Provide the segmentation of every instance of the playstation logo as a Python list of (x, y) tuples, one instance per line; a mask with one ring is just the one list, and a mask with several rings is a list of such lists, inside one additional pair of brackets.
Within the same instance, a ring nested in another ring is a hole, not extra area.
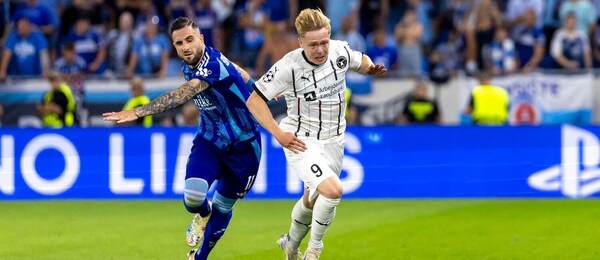
[(532, 188), (544, 191), (559, 191), (564, 195), (571, 198), (582, 198), (590, 196), (600, 191), (600, 140), (596, 135), (583, 129), (572, 126), (564, 125), (561, 130), (562, 139), (561, 144), (561, 164), (533, 173), (528, 179), (528, 183)]

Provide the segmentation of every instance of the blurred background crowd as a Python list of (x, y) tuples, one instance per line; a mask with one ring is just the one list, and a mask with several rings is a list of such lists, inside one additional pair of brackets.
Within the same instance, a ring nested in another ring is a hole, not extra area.
[(600, 8), (600, 0), (142, 0), (1, 0), (0, 27), (1, 56), (0, 63), (0, 80), (49, 76), (50, 71), (58, 71), (77, 97), (84, 93), (85, 81), (92, 78), (131, 79), (135, 76), (156, 79), (179, 76), (181, 63), (177, 58), (166, 31), (170, 20), (182, 16), (192, 17), (200, 27), (207, 45), (216, 47), (233, 61), (241, 65), (257, 78), (286, 53), (298, 47), (293, 21), (297, 13), (304, 8), (320, 8), (329, 16), (332, 26), (332, 38), (347, 41), (351, 47), (368, 55), (377, 63), (383, 64), (391, 70), (386, 77), (401, 78), (427, 79), (435, 83), (443, 83), (459, 75), (475, 75), (483, 70), (497, 76), (531, 72), (540, 69), (557, 69), (574, 72), (600, 67), (600, 29), (597, 25)]

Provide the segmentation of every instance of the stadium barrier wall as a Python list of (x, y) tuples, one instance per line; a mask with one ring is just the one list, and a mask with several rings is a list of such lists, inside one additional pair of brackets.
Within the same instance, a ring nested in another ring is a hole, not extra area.
[[(597, 197), (600, 190), (600, 140), (600, 127), (578, 127), (565, 125), (534, 127), (441, 127), (434, 126), (410, 127), (350, 127), (346, 135), (346, 145), (342, 176), (346, 198), (572, 198)], [(32, 129), (0, 128), (0, 200), (75, 199), (181, 199), (187, 158), (196, 130), (192, 128), (142, 128)], [(271, 136), (263, 134), (263, 153), (260, 171), (253, 188), (247, 197), (261, 199), (298, 197), (302, 190), (302, 184), (291, 170), (287, 168), (282, 150)]]

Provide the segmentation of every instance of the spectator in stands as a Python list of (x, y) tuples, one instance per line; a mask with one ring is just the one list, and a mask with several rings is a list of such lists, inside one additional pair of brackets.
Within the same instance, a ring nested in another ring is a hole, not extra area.
[(523, 24), (528, 17), (527, 12), (534, 12), (535, 18), (534, 25), (538, 27), (542, 26), (542, 14), (544, 7), (544, 0), (509, 0), (507, 10), (505, 15), (507, 21), (511, 27), (518, 24)]
[(497, 125), (503, 125), (508, 123), (508, 119), (510, 102), (510, 98), (508, 93), (504, 88), (491, 85), (491, 72), (483, 72), (479, 74), (479, 79), (480, 85), (475, 87), (472, 91), (469, 103), (465, 112), (465, 114), (470, 115), (473, 123), (479, 125), (486, 125), (490, 126)]
[(408, 123), (413, 124), (430, 124), (435, 123), (437, 124), (441, 122), (441, 117), (437, 102), (428, 96), (428, 88), (426, 83), (422, 81), (417, 81), (411, 94), (407, 98), (402, 113), (395, 119), (396, 123), (404, 124)]
[(558, 30), (560, 26), (560, 20), (559, 15), (560, 5), (563, 0), (545, 0), (543, 11), (543, 29), (545, 37), (549, 41), (546, 41), (545, 50), (549, 50), (551, 40), (556, 30)]
[[(9, 30), (9, 16), (8, 12), (0, 12), (0, 43), (4, 43), (6, 34)], [(4, 0), (0, 0), (0, 5), (4, 6)], [(0, 51), (2, 51), (2, 47), (0, 47)]]
[(560, 7), (560, 21), (564, 24), (566, 20), (570, 14), (574, 14), (576, 21), (576, 29), (581, 31), (586, 34), (593, 32), (593, 28), (596, 23), (597, 15), (594, 7), (589, 0), (567, 0), (569, 1), (564, 1)]
[(432, 81), (438, 84), (445, 83), (453, 76), (457, 75), (458, 71), (462, 69), (464, 42), (457, 31), (452, 30), (448, 34), (448, 40), (440, 42), (434, 49), (429, 57), (431, 65), (430, 77)]
[[(146, 105), (150, 103), (150, 99), (144, 94), (144, 87), (143, 80), (139, 77), (135, 77), (130, 81), (131, 91), (131, 97), (125, 105), (124, 104), (123, 110), (131, 110), (137, 107)], [(134, 122), (132, 122), (133, 125), (137, 125), (147, 127), (151, 127), (153, 122), (152, 121), (152, 116), (144, 116), (146, 117), (139, 118)]]
[(105, 62), (106, 54), (106, 49), (103, 41), (99, 34), (93, 31), (90, 26), (90, 17), (82, 16), (78, 18), (72, 31), (65, 37), (64, 42), (74, 42), (77, 54), (83, 58), (87, 65), (86, 71), (90, 73), (102, 74), (106, 68)]
[(178, 125), (181, 126), (195, 127), (198, 126), (199, 117), (199, 113), (198, 110), (193, 103), (188, 103), (183, 106), (182, 107), (180, 116), (178, 117), (179, 121)]
[[(319, 8), (324, 12), (328, 11), (325, 9), (326, 5), (326, 3), (325, 5), (326, 0), (289, 0), (291, 18), (295, 19), (300, 12), (304, 9), (308, 8), (315, 9)], [(344, 1), (344, 4), (348, 4), (347, 1)], [(291, 22), (292, 26), (293, 24), (293, 20)]]
[(57, 32), (56, 25), (58, 25), (56, 10), (52, 10), (50, 6), (40, 4), (38, 0), (26, 0), (21, 4), (16, 6), (15, 14), (12, 21), (17, 21), (21, 17), (28, 17), (31, 22), (36, 28), (39, 31), (43, 33), (48, 44), (48, 54), (50, 63), (56, 59), (55, 52), (57, 40)]
[(196, 18), (196, 22), (204, 38), (205, 45), (207, 46), (216, 47), (221, 50), (220, 42), (218, 38), (219, 30), (216, 12), (212, 9), (210, 0), (197, 0), (194, 9), (194, 14)]
[(264, 30), (268, 20), (267, 11), (265, 5), (265, 0), (249, 0), (243, 9), (239, 18), (239, 25), (243, 32), (243, 40), (241, 58), (243, 66), (250, 67), (255, 65), (256, 58), (261, 47), (264, 41)]
[(472, 74), (484, 66), (482, 53), (483, 47), (491, 43), (494, 39), (494, 31), (496, 27), (500, 25), (502, 18), (501, 14), (494, 2), (491, 0), (480, 0), (471, 11), (465, 27), (466, 33), (466, 45), (467, 49), (466, 58), (466, 69), (469, 74)]
[(48, 79), (51, 86), (51, 89), (44, 93), (41, 104), (38, 104), (36, 108), (42, 119), (42, 124), (46, 127), (60, 128), (73, 126), (77, 124), (76, 111), (76, 102), (69, 87), (61, 78), (59, 73), (53, 71), (48, 73)]
[(36, 76), (45, 75), (49, 67), (49, 58), (47, 50), (47, 42), (42, 33), (35, 31), (28, 17), (22, 16), (16, 23), (16, 31), (11, 32), (7, 39), (0, 63), (0, 80), (6, 79), (7, 75), (24, 76)]
[(106, 3), (102, 0), (96, 0), (92, 1), (88, 0), (72, 0), (63, 2), (68, 3), (61, 12), (60, 19), (59, 40), (62, 42), (66, 36), (71, 33), (75, 24), (80, 17), (85, 17), (89, 19), (91, 28), (95, 28), (97, 32), (104, 32), (103, 23), (108, 20), (109, 13), (111, 10), (108, 3)]
[(13, 16), (13, 21), (17, 21), (22, 17), (27, 17), (34, 26), (48, 37), (47, 40), (50, 40), (50, 37), (54, 34), (56, 30), (55, 26), (56, 18), (51, 10), (47, 6), (39, 4), (37, 0), (26, 0), (24, 4), (17, 6), (14, 17)]
[(592, 42), (593, 66), (595, 68), (600, 68), (600, 26), (596, 26), (594, 34), (592, 36)]
[(575, 70), (588, 68), (588, 69), (592, 67), (592, 59), (588, 36), (583, 31), (577, 30), (576, 24), (576, 15), (573, 12), (566, 17), (565, 23), (563, 28), (556, 32), (552, 41), (551, 51), (551, 55), (561, 68), (564, 68), (570, 70)]
[(383, 1), (377, 0), (360, 0), (359, 7), (359, 31), (364, 37), (368, 37), (367, 36), (378, 28), (385, 25), (389, 12), (389, 4), (388, 0)]
[(130, 57), (126, 74), (127, 77), (133, 77), (134, 72), (143, 75), (152, 75), (155, 77), (162, 78), (166, 77), (167, 73), (170, 48), (170, 41), (166, 36), (158, 31), (158, 22), (153, 19), (147, 20), (145, 31), (143, 36), (135, 39), (132, 53)]
[(149, 20), (154, 20), (155, 23), (160, 25), (159, 23), (164, 22), (160, 18), (159, 12), (154, 4), (154, 1), (139, 1), (136, 5), (138, 11), (134, 17), (134, 31), (139, 34), (142, 34)]
[(124, 76), (127, 69), (127, 65), (132, 52), (134, 40), (133, 25), (133, 15), (129, 12), (122, 12), (119, 18), (119, 25), (118, 29), (114, 29), (109, 32), (106, 39), (107, 45), (107, 52), (108, 56), (107, 63), (108, 69), (115, 75), (120, 77)]
[[(388, 44), (387, 39), (387, 35), (384, 29), (381, 28), (373, 32), (373, 46), (368, 47), (366, 54), (372, 59), (375, 64), (382, 64), (391, 71), (397, 69), (398, 52), (395, 47)], [(401, 59), (400, 62), (404, 62)]]
[[(342, 29), (344, 23), (348, 16), (349, 18), (354, 20), (352, 22), (354, 26), (358, 25), (358, 8), (359, 0), (348, 0), (344, 1), (344, 4), (339, 4), (339, 2), (329, 0), (331, 1), (326, 1), (327, 16), (330, 18), (332, 35), (338, 34)], [(275, 0), (271, 0), (267, 2), (276, 2)], [(279, 2), (287, 2), (285, 1), (276, 1)], [(356, 27), (355, 30), (359, 30)], [(394, 25), (398, 22), (397, 22), (392, 25)]]
[(0, 105), (0, 128), (2, 125), (2, 119), (4, 115), (4, 109), (1, 103)]
[(265, 42), (258, 54), (256, 61), (256, 75), (261, 75), (277, 61), (290, 51), (299, 48), (297, 37), (288, 31), (287, 21), (280, 21), (271, 24), (269, 32), (266, 37)]
[[(408, 11), (414, 10), (417, 22), (421, 25), (422, 29), (421, 37), (419, 38), (420, 42), (428, 46), (430, 45), (433, 38), (432, 25), (430, 15), (431, 9), (431, 5), (429, 1), (417, 0), (407, 0), (408, 6)], [(406, 13), (403, 15), (406, 16)]]
[(341, 27), (339, 32), (335, 34), (333, 38), (339, 40), (348, 42), (351, 49), (363, 52), (367, 51), (366, 50), (366, 43), (364, 37), (358, 32), (357, 28), (356, 21), (353, 15), (348, 15), (343, 17)]
[(84, 78), (86, 65), (85, 61), (82, 57), (78, 56), (75, 50), (75, 46), (73, 42), (68, 42), (63, 45), (61, 50), (62, 57), (57, 60), (54, 65), (54, 70), (60, 73), (63, 77), (67, 84), (70, 86), (78, 104), (81, 104), (83, 100), (82, 101), (84, 90)]
[(521, 23), (516, 25), (512, 32), (512, 39), (514, 39), (519, 60), (519, 62), (522, 72), (527, 73), (536, 69), (544, 57), (545, 49), (545, 42), (546, 40), (542, 28), (536, 25), (536, 13), (532, 10), (527, 10), (522, 16)]
[(165, 12), (169, 20), (173, 20), (179, 17), (193, 17), (194, 15), (192, 5), (190, 0), (170, 0), (165, 8), (167, 8)]
[(516, 71), (518, 67), (517, 64), (517, 55), (514, 42), (508, 36), (508, 32), (506, 27), (500, 26), (496, 28), (494, 41), (487, 46), (484, 47), (484, 55), (486, 63), (486, 67), (492, 71), (494, 75), (503, 75), (510, 74)]
[[(417, 76), (421, 74), (422, 70), (422, 62), (423, 56), (420, 44), (423, 32), (423, 26), (417, 19), (417, 15), (415, 11), (409, 8), (405, 13), (400, 23), (396, 26), (394, 35), (398, 45), (398, 66), (400, 75), (405, 76)], [(396, 68), (385, 64), (387, 68), (395, 69)]]

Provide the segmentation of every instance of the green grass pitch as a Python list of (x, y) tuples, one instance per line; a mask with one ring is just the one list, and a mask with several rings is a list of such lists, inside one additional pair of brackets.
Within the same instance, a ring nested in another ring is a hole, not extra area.
[[(325, 237), (325, 249), (320, 259), (540, 259), (600, 259), (600, 201), (595, 200), (365, 200), (343, 200), (337, 211), (337, 217)], [(27, 202), (0, 202), (0, 260), (21, 259), (99, 259), (158, 259), (163, 260), (184, 259), (188, 248), (184, 240), (185, 227), (191, 218), (179, 201), (31, 201)], [(276, 238), (288, 229), (290, 212), (293, 202), (288, 200), (276, 201), (245, 200), (238, 203), (230, 227), (213, 252), (210, 259), (284, 259), (275, 242)]]

